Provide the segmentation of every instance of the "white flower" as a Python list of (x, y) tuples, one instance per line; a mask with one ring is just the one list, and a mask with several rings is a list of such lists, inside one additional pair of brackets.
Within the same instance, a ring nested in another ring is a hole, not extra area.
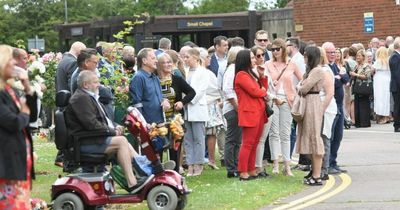
[(34, 79), (40, 84), (44, 83), (44, 79), (39, 75), (36, 75)]
[(22, 81), (16, 81), (12, 84), (12, 88), (13, 87), (19, 90), (24, 90), (25, 89), (21, 82)]
[(45, 65), (42, 63), (38, 61), (33, 61), (31, 65), (28, 68), (28, 70), (32, 72), (36, 69), (38, 69), (40, 74), (41, 74), (45, 73), (46, 69)]

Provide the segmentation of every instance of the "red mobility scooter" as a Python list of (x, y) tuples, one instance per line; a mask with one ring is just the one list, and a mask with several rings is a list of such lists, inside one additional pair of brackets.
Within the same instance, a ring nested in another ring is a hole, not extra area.
[[(182, 209), (185, 207), (187, 200), (187, 194), (191, 191), (186, 187), (185, 178), (173, 170), (164, 170), (152, 145), (146, 124), (141, 114), (136, 108), (130, 107), (125, 118), (125, 124), (130, 132), (137, 137), (142, 148), (143, 153), (151, 162), (153, 170), (152, 178), (139, 190), (133, 194), (129, 193), (125, 194), (117, 194), (115, 188), (113, 178), (109, 172), (93, 173), (78, 173), (58, 178), (51, 187), (51, 194), (52, 206), (54, 210), (65, 209), (72, 210), (95, 209), (108, 204), (137, 203), (147, 200), (149, 209), (165, 210)], [(85, 154), (80, 152), (79, 141), (84, 138), (90, 138), (90, 136), (68, 136), (68, 130), (64, 119), (63, 108), (67, 107), (70, 94), (68, 91), (60, 91), (56, 96), (56, 100), (57, 106), (62, 108), (56, 114), (56, 144), (59, 149), (63, 149), (66, 155), (71, 154), (78, 167), (83, 166), (97, 166), (106, 163), (107, 157), (103, 154)]]

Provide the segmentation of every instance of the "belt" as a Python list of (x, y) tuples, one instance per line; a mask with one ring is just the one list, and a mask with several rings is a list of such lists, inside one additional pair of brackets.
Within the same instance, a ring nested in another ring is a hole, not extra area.
[(317, 91), (310, 91), (306, 94), (308, 95), (309, 94), (319, 94), (321, 92)]

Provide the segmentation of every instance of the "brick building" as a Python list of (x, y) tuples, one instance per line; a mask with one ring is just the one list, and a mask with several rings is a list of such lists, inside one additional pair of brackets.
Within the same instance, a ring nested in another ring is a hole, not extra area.
[(305, 41), (314, 40), (319, 46), (325, 41), (333, 41), (337, 47), (343, 47), (348, 46), (355, 42), (362, 42), (367, 47), (370, 40), (374, 37), (381, 39), (385, 39), (387, 35), (396, 36), (400, 36), (400, 5), (396, 5), (396, 0), (354, 0), (350, 1), (346, 0), (293, 0), (293, 18), (295, 27), (296, 35)]

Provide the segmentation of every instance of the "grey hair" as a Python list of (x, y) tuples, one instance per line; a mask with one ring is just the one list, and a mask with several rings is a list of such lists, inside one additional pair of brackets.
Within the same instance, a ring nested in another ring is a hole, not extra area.
[(86, 70), (84, 70), (80, 72), (78, 76), (77, 81), (78, 87), (83, 88), (83, 85), (86, 83), (91, 81), (93, 76), (97, 76), (96, 75), (93, 71)]
[(171, 45), (171, 40), (167, 38), (164, 37), (160, 39), (159, 42), (159, 48), (164, 49), (170, 49)]

